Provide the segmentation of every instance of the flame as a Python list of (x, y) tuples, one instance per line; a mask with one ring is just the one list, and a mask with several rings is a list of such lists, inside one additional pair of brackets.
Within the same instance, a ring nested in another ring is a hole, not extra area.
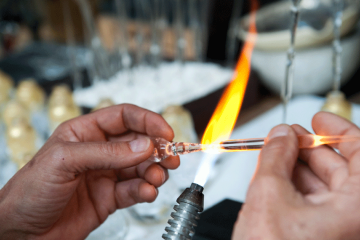
[(249, 29), (249, 33), (247, 37), (243, 48), (235, 69), (231, 83), (227, 86), (214, 112), (204, 133), (201, 143), (206, 144), (218, 143), (218, 142), (229, 139), (229, 138), (234, 127), (242, 105), (248, 81), (250, 70), (252, 51), (254, 47), (256, 38), (256, 25), (255, 12), (258, 7), (258, 2), (253, 0), (251, 2), (251, 9)]
[[(201, 143), (205, 146), (210, 146), (214, 143), (218, 143), (229, 138), (234, 127), (242, 104), (250, 72), (250, 68), (252, 51), (254, 47), (256, 38), (256, 24), (255, 13), (258, 7), (258, 0), (250, 0), (251, 5), (251, 9), (249, 29), (249, 33), (236, 66), (232, 80), (225, 90), (214, 112), (204, 133)], [(202, 159), (195, 176), (194, 183), (204, 186), (210, 174), (211, 169), (217, 159), (217, 154), (210, 153), (206, 153)], [(219, 153), (221, 151), (209, 148), (210, 151)]]

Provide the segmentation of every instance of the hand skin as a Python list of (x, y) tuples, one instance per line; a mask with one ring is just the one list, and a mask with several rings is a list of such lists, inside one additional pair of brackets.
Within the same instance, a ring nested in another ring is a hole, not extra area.
[(83, 239), (117, 209), (128, 207), (137, 203), (154, 201), (158, 194), (157, 187), (161, 186), (168, 178), (167, 169), (175, 169), (180, 165), (178, 157), (168, 158), (160, 164), (146, 161), (153, 151), (153, 144), (147, 136), (164, 138), (170, 141), (174, 138), (172, 129), (160, 115), (132, 105), (124, 104), (103, 109), (68, 121), (59, 126), (45, 144), (28, 164), (15, 174), (13, 178), (0, 191), (0, 239)]
[[(235, 224), (232, 239), (251, 240), (294, 239), (324, 239), (328, 240), (343, 239), (360, 239), (360, 141), (335, 144), (330, 146), (341, 151), (341, 156), (328, 146), (321, 146), (313, 149), (299, 150), (296, 135), (309, 133), (299, 125), (280, 125), (271, 130), (268, 136), (269, 140), (260, 153), (258, 167), (248, 190), (246, 200)], [(330, 113), (320, 112), (313, 117), (312, 126), (317, 135), (343, 135), (360, 136), (360, 129), (346, 120)], [(298, 157), (302, 160), (297, 162)]]

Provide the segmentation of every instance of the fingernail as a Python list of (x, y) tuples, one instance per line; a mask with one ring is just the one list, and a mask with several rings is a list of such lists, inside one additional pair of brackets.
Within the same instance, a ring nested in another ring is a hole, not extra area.
[(133, 151), (131, 152), (137, 153), (146, 151), (149, 147), (150, 143), (150, 139), (146, 137), (140, 137), (135, 140), (134, 140), (129, 143), (130, 149)]
[(289, 134), (289, 126), (285, 125), (280, 125), (276, 127), (270, 131), (268, 138), (269, 140), (277, 137), (286, 136)]

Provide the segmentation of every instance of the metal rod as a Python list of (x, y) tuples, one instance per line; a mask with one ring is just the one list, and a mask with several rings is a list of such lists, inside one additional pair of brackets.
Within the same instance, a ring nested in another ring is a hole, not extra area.
[(136, 0), (134, 1), (135, 5), (136, 26), (136, 32), (135, 36), (136, 46), (135, 57), (137, 66), (144, 66), (146, 65), (144, 48), (145, 46), (145, 24), (147, 20), (146, 19), (144, 5), (144, 0)]
[(67, 48), (69, 58), (71, 66), (73, 82), (73, 89), (76, 90), (80, 90), (82, 87), (82, 78), (81, 71), (77, 65), (76, 56), (76, 43), (74, 35), (73, 23), (69, 8), (68, 1), (62, 1), (63, 14), (64, 16), (65, 28)]
[[(112, 75), (110, 68), (109, 57), (104, 48), (103, 49), (101, 40), (96, 29), (95, 21), (91, 11), (91, 7), (88, 0), (75, 0), (78, 4), (83, 17), (84, 22), (87, 30), (88, 43), (90, 46), (90, 51), (91, 49), (93, 59), (91, 68), (93, 68), (97, 78), (103, 79), (109, 79)], [(100, 80), (96, 79), (94, 80)]]
[(201, 61), (204, 61), (206, 56), (208, 40), (208, 27), (209, 17), (210, 1), (208, 0), (199, 0), (199, 5), (201, 6), (201, 10), (199, 14), (200, 22), (200, 26), (201, 42), (202, 42), (201, 47), (201, 55), (200, 57)]
[(342, 48), (340, 40), (341, 34), (340, 27), (341, 29), (342, 21), (342, 16), (343, 4), (344, 6), (343, 0), (333, 0), (333, 20), (334, 30), (333, 51), (333, 79), (334, 83), (333, 88), (334, 91), (339, 91), (340, 89), (341, 78), (342, 72), (342, 66), (341, 62)]
[[(161, 22), (161, 17), (160, 12), (161, 4), (160, 0), (154, 0), (153, 5), (153, 11), (150, 11), (149, 16), (150, 14), (151, 35), (151, 39), (150, 50), (149, 49), (151, 60), (151, 65), (156, 68), (158, 68), (160, 63), (160, 59), (161, 47), (160, 41), (162, 34), (160, 26)], [(151, 10), (151, 7), (148, 3), (147, 8)]]
[(236, 55), (236, 49), (239, 42), (237, 39), (238, 30), (239, 30), (240, 17), (242, 9), (243, 1), (244, 0), (235, 0), (234, 3), (231, 17), (227, 34), (226, 46), (226, 50), (227, 66), (229, 67), (233, 67)]
[(180, 62), (182, 65), (184, 62), (184, 54), (186, 42), (184, 36), (184, 20), (183, 5), (183, 1), (179, 0), (175, 0), (174, 5), (173, 3), (174, 13), (174, 23), (176, 35), (176, 48), (175, 61)]
[[(118, 37), (118, 49), (121, 59), (121, 66), (125, 71), (129, 72), (132, 62), (132, 60), (128, 50), (129, 48), (129, 37), (127, 28), (128, 26), (128, 16), (126, 10), (126, 4), (124, 0), (115, 0), (115, 4), (117, 17), (119, 22), (119, 28), (120, 32), (117, 37)], [(131, 82), (131, 79), (129, 79), (129, 82)]]
[(188, 2), (188, 4), (189, 26), (191, 30), (192, 38), (192, 49), (194, 52), (194, 60), (197, 61), (202, 61), (202, 49), (203, 51), (202, 42), (202, 30), (200, 22), (199, 9), (199, 1), (197, 0), (193, 0)]
[(287, 104), (291, 98), (292, 94), (292, 87), (294, 75), (294, 69), (295, 47), (295, 39), (299, 18), (299, 5), (301, 0), (292, 0), (292, 4), (291, 9), (292, 16), (291, 35), (290, 46), (287, 53), (287, 60), (285, 78), (281, 91), (281, 96), (283, 103), (284, 109), (283, 116), (283, 120), (284, 124), (286, 122), (287, 110)]

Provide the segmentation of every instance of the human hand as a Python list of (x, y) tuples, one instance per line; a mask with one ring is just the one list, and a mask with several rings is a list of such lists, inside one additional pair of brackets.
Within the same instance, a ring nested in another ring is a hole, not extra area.
[(0, 191), (0, 239), (83, 239), (106, 219), (108, 215), (120, 208), (125, 208), (137, 203), (154, 201), (158, 194), (157, 187), (161, 186), (168, 178), (167, 169), (176, 169), (179, 165), (179, 157), (170, 157), (159, 164), (147, 161), (153, 151), (153, 145), (148, 136), (155, 137), (161, 137), (169, 141), (174, 137), (172, 129), (160, 115), (132, 105), (124, 104), (103, 109), (68, 121), (59, 126), (45, 144), (28, 164), (18, 171), (10, 181)]
[[(292, 128), (286, 125), (280, 125), (271, 130), (269, 134), (269, 140), (260, 153), (258, 167), (248, 191), (245, 203), (234, 226), (233, 239), (325, 239), (329, 240), (342, 239), (360, 239), (360, 141), (354, 142), (347, 142), (330, 145), (340, 151), (341, 155), (328, 146), (321, 146), (316, 148), (299, 150), (296, 135), (309, 133), (299, 125), (293, 125)], [(346, 120), (330, 113), (320, 112), (313, 117), (312, 126), (317, 135), (347, 135), (360, 137), (360, 129)], [(302, 161), (297, 162), (298, 155)]]

